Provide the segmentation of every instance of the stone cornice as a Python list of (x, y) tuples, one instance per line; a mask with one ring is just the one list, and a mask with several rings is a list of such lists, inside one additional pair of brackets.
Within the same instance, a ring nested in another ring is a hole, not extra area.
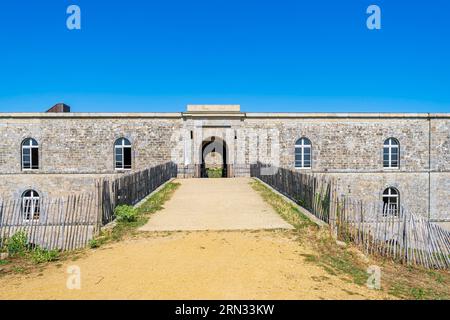
[(68, 119), (97, 118), (113, 119), (118, 118), (131, 118), (135, 119), (156, 118), (178, 119), (185, 118), (242, 118), (255, 119), (259, 118), (272, 119), (360, 119), (444, 119), (450, 119), (450, 113), (256, 113), (234, 112), (217, 112), (205, 111), (203, 112), (189, 112), (159, 113), (0, 113), (0, 119)]
[(247, 113), (246, 116), (248, 118), (297, 118), (308, 119), (321, 118), (344, 119), (348, 119), (352, 118), (359, 119), (380, 119), (391, 118), (412, 119), (421, 118), (419, 119), (436, 118), (450, 118), (450, 113)]
[(182, 113), (0, 113), (0, 119), (10, 118), (13, 119), (17, 118), (38, 119), (45, 119), (60, 118), (67, 119), (90, 118), (113, 118), (111, 119), (118, 118), (177, 118), (182, 119)]

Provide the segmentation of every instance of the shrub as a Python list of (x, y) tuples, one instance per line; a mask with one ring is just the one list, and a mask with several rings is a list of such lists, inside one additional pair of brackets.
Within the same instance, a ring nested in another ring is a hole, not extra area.
[(100, 241), (96, 239), (91, 239), (88, 244), (90, 245), (88, 246), (92, 249), (100, 247)]
[(137, 220), (137, 215), (138, 215), (137, 211), (134, 207), (127, 205), (121, 205), (117, 207), (116, 207), (114, 212), (116, 216), (118, 221), (125, 222), (132, 222)]
[(221, 178), (223, 175), (223, 169), (221, 168), (208, 168), (207, 171), (208, 178)]
[(59, 252), (56, 250), (49, 250), (43, 249), (37, 246), (35, 250), (31, 252), (31, 259), (32, 259), (34, 263), (39, 264), (41, 263), (54, 261), (58, 259), (59, 257)]
[(27, 234), (23, 231), (18, 231), (12, 236), (8, 239), (6, 244), (7, 250), (7, 251), (11, 256), (18, 255), (23, 255), (27, 250), (27, 241), (28, 243), (27, 237), (28, 239)]

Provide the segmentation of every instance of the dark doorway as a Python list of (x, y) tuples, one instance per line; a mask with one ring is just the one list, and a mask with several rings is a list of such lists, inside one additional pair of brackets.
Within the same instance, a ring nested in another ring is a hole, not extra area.
[(219, 177), (218, 174), (221, 177), (228, 177), (227, 158), (227, 146), (224, 140), (220, 138), (216, 137), (212, 137), (207, 139), (202, 142), (200, 160), (201, 158), (200, 171), (200, 178)]

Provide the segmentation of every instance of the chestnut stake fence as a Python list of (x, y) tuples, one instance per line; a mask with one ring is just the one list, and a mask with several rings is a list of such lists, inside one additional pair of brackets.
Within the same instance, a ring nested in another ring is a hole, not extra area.
[(141, 171), (127, 174), (115, 179), (102, 179), (95, 182), (97, 188), (96, 192), (80, 194), (59, 198), (20, 199), (0, 200), (0, 249), (5, 245), (8, 238), (20, 231), (25, 232), (31, 249), (42, 248), (50, 250), (56, 249), (66, 251), (86, 247), (91, 239), (96, 236), (102, 226), (114, 220), (114, 210), (116, 206), (123, 204), (134, 205), (167, 181), (176, 176), (178, 167), (173, 163), (166, 163)]
[(100, 210), (102, 223), (106, 224), (114, 220), (114, 209), (119, 205), (134, 205), (143, 199), (164, 183), (172, 178), (176, 177), (178, 169), (176, 164), (171, 162), (131, 174), (122, 176), (114, 180), (105, 179), (97, 181), (97, 193), (100, 197), (99, 202), (101, 205)]
[(251, 165), (251, 176), (259, 179), (291, 199), (317, 217), (328, 224), (333, 235), (339, 240), (353, 242), (367, 254), (377, 254), (408, 265), (416, 265), (431, 269), (448, 269), (450, 265), (450, 232), (424, 217), (408, 211), (404, 207), (388, 206), (381, 202), (369, 203), (343, 196), (338, 196), (336, 183), (333, 179), (302, 173), (288, 169), (270, 166), (259, 163)]

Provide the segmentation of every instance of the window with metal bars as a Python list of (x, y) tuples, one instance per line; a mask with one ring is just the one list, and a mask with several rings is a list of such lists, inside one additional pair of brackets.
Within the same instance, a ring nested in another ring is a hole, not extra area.
[(26, 190), (22, 195), (22, 213), (24, 221), (39, 220), (40, 216), (40, 197), (38, 193), (34, 190)]
[(122, 170), (130, 170), (132, 166), (132, 156), (131, 150), (132, 152), (132, 147), (130, 141), (125, 138), (121, 138), (116, 140), (115, 145), (115, 169)]
[(312, 148), (311, 141), (307, 138), (301, 138), (296, 142), (295, 147), (295, 168), (300, 169), (310, 169), (312, 165), (312, 159), (311, 161), (312, 153)]
[(383, 204), (383, 215), (385, 216), (389, 215), (393, 215), (397, 216), (399, 212), (400, 202), (400, 196), (399, 192), (396, 188), (390, 187), (386, 189), (385, 189), (382, 196)]
[(39, 169), (39, 146), (36, 140), (31, 138), (27, 138), (29, 139), (25, 139), (22, 143), (22, 169), (25, 170), (35, 170)]
[(400, 152), (400, 145), (397, 139), (393, 138), (389, 138), (384, 142), (383, 151), (383, 167), (386, 168), (399, 168), (400, 161), (399, 156)]

